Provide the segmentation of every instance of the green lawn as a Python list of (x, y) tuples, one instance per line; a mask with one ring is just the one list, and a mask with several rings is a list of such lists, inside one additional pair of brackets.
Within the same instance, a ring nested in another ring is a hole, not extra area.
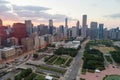
[(82, 74), (85, 75), (86, 73), (86, 69), (82, 68)]
[(59, 65), (61, 65), (65, 63), (67, 59), (68, 58), (65, 58), (59, 57), (55, 62), (54, 64)]
[(71, 58), (66, 62), (65, 66), (70, 66), (71, 62), (72, 62), (73, 58)]
[(45, 57), (44, 60), (47, 64), (51, 64), (54, 65), (52, 64), (57, 65), (63, 67), (69, 67), (71, 62), (72, 62), (73, 58), (72, 58), (68, 56), (61, 56), (51, 55), (53, 56)]
[(60, 70), (56, 68), (49, 67), (45, 66), (41, 66), (40, 64), (39, 68), (46, 70), (52, 71), (63, 74), (67, 71), (65, 70)]
[(54, 55), (50, 56), (48, 56), (44, 58), (44, 62), (46, 62), (50, 60), (50, 59), (54, 57)]
[(111, 56), (105, 56), (105, 58), (106, 58), (108, 62), (112, 64), (113, 63), (111, 58), (109, 57)]
[(120, 76), (118, 75), (109, 75), (111, 76), (107, 76), (103, 79), (106, 80), (120, 80)]
[(53, 56), (51, 59), (50, 58), (48, 62), (47, 60), (48, 65), (49, 63), (52, 64), (57, 58), (57, 56)]
[(44, 78), (46, 77), (42, 75), (41, 75), (39, 76), (38, 76), (33, 80), (48, 80)]
[(26, 80), (32, 80), (38, 75), (34, 73), (31, 73), (30, 75), (23, 79)]

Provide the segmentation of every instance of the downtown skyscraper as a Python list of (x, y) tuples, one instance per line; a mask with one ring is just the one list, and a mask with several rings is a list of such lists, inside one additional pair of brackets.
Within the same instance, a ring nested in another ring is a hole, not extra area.
[(104, 24), (99, 24), (98, 35), (99, 39), (103, 39), (104, 37)]
[(86, 36), (87, 30), (87, 15), (83, 15), (82, 28), (81, 32), (81, 36), (84, 38), (86, 38), (87, 34)]
[(0, 18), (0, 26), (4, 25), (2, 24), (2, 20)]
[(65, 18), (65, 23), (64, 32), (64, 36), (67, 37), (68, 35), (68, 20), (69, 19)]
[(80, 23), (78, 20), (76, 24), (77, 32), (78, 37), (79, 35)]
[(31, 21), (32, 20), (25, 20), (26, 29), (27, 35), (28, 36), (30, 36), (33, 32), (33, 25)]
[(49, 32), (52, 36), (53, 35), (53, 31), (54, 27), (53, 24), (53, 20), (51, 18), (49, 21)]
[(98, 23), (96, 22), (91, 22), (90, 27), (90, 38), (93, 40), (98, 38), (98, 32), (97, 27)]

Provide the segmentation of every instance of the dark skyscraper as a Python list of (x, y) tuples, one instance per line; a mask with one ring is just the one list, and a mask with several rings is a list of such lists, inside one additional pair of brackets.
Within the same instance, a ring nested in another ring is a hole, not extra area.
[(26, 29), (27, 33), (27, 36), (30, 36), (33, 32), (33, 25), (31, 21), (32, 20), (25, 20)]
[(53, 20), (51, 20), (53, 19), (49, 20), (49, 32), (52, 36), (53, 34), (53, 28), (54, 30), (53, 24)]
[(83, 19), (82, 26), (86, 26), (87, 24), (87, 15), (83, 15)]
[(77, 31), (77, 35), (79, 35), (80, 23), (78, 20), (76, 24)]
[(44, 25), (45, 24), (41, 24), (37, 26), (37, 28), (39, 36), (43, 35), (48, 34), (48, 26)]
[(99, 24), (99, 26), (98, 35), (99, 39), (103, 39), (104, 37), (104, 24)]
[(67, 37), (68, 35), (68, 20), (69, 19), (65, 18), (65, 23), (64, 32), (64, 36)]
[(0, 26), (3, 26), (2, 20), (0, 18)]
[(98, 26), (97, 22), (91, 22), (90, 27), (90, 38), (93, 39), (97, 39), (98, 37), (98, 35), (97, 24)]
[(86, 38), (87, 34), (86, 36), (87, 28), (87, 15), (83, 15), (82, 27), (81, 36), (84, 38)]
[(6, 34), (7, 27), (5, 26), (0, 26), (0, 32), (1, 44), (4, 45), (5, 43), (6, 38), (7, 40), (7, 32)]
[(65, 18), (65, 27), (68, 27), (68, 20), (69, 19)]
[(59, 32), (63, 34), (64, 34), (64, 27), (65, 26), (61, 25), (59, 27)]

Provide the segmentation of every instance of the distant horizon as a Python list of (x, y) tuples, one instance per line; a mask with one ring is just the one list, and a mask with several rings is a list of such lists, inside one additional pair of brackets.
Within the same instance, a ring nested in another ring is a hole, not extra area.
[(53, 19), (54, 23), (54, 26), (65, 25), (65, 18), (68, 17), (68, 26), (71, 27), (76, 25), (77, 20), (81, 21), (80, 22), (80, 25), (82, 25), (82, 15), (86, 14), (88, 17), (87, 23), (88, 27), (90, 27), (90, 23), (94, 21), (94, 22), (103, 23), (105, 27), (110, 29), (111, 28), (120, 27), (120, 6), (119, 8), (120, 1), (118, 0), (109, 0), (109, 4), (107, 0), (98, 0), (94, 1), (88, 0), (84, 1), (78, 0), (63, 0), (59, 1), (53, 0), (47, 1), (49, 0), (36, 0), (38, 1), (32, 0), (27, 1), (15, 0), (0, 0), (0, 19), (2, 19), (4, 25), (13, 25), (13, 23), (19, 23), (17, 22), (24, 23), (24, 20), (31, 20), (32, 22), (35, 26), (38, 25), (43, 24), (48, 25), (48, 21), (49, 19)]

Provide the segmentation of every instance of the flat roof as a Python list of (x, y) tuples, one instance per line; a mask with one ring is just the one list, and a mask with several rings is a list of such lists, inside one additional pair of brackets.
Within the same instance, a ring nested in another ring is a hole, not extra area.
[(8, 51), (14, 49), (14, 47), (5, 47), (2, 49), (0, 49), (0, 51)]

